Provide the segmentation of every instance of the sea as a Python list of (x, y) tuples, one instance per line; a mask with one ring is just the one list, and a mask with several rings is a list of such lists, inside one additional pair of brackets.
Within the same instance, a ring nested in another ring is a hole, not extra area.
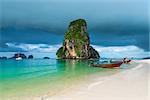
[(55, 95), (58, 93), (78, 84), (79, 84), (91, 75), (98, 73), (101, 75), (101, 73), (113, 72), (117, 71), (117, 70), (101, 68), (96, 68), (91, 66), (91, 63), (96, 62), (98, 61), (90, 60), (68, 60), (48, 59), (28, 59), (17, 61), (12, 59), (8, 59), (6, 60), (0, 60), (0, 99), (3, 100), (9, 100), (13, 98), (21, 98), (20, 100), (23, 98), (37, 97), (42, 95), (46, 95), (50, 96)]

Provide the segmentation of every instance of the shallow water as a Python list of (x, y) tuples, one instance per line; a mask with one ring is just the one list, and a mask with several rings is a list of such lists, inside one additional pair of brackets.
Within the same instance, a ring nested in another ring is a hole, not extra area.
[(85, 60), (65, 60), (45, 59), (37, 59), (35, 60), (24, 60), (20, 61), (10, 60), (1, 60), (0, 63), (0, 94), (3, 99), (9, 98), (12, 97), (21, 97), (19, 98), (26, 97), (33, 97), (41, 95), (49, 94), (50, 95), (54, 95), (61, 91), (62, 91), (67, 88), (76, 84), (78, 84), (86, 78), (90, 75), (96, 73), (101, 73), (109, 71), (116, 71), (111, 69), (97, 68), (91, 67), (90, 64), (93, 61)]

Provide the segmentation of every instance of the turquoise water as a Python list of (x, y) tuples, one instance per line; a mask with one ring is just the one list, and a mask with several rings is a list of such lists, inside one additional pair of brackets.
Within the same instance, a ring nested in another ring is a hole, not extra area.
[(82, 79), (82, 81), (90, 75), (96, 73), (100, 73), (112, 70), (110, 69), (96, 68), (89, 66), (92, 61), (86, 60), (65, 60), (45, 59), (37, 59), (35, 60), (24, 60), (20, 61), (10, 60), (1, 60), (0, 63), (0, 91), (1, 97), (5, 98), (16, 97), (26, 97), (42, 95), (46, 94), (53, 95), (67, 88), (76, 84), (79, 84)]

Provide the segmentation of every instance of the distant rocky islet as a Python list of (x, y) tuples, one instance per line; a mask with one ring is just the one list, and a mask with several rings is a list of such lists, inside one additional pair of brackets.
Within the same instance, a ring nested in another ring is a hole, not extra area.
[[(15, 59), (19, 57), (22, 59), (34, 59), (34, 56), (32, 55), (26, 56), (25, 54), (21, 53), (15, 53), (14, 56), (13, 56), (9, 58), (8, 58), (4, 56), (0, 57), (0, 60)], [(44, 57), (41, 59), (50, 59), (50, 57)]]
[(9, 58), (5, 57), (6, 56), (0, 57), (1, 60), (11, 59), (15, 59), (19, 57), (23, 59), (33, 59), (34, 58), (33, 55), (29, 55), (28, 58), (25, 54), (21, 53), (15, 53), (14, 56), (13, 56)]

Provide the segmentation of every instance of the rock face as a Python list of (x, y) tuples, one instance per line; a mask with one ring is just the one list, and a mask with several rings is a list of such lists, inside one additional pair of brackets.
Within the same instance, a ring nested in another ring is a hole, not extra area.
[(87, 25), (85, 20), (83, 19), (77, 19), (79, 20), (72, 21), (69, 26), (67, 32), (66, 31), (63, 43), (63, 46), (59, 48), (56, 54), (59, 59), (88, 59), (92, 58), (96, 59), (100, 57), (97, 51), (91, 46), (90, 45), (90, 40), (89, 35), (87, 31)]
[(33, 59), (33, 55), (29, 55), (28, 58), (29, 59)]
[(45, 57), (42, 59), (51, 59), (49, 57)]
[(0, 60), (6, 60), (8, 58), (6, 57), (2, 56), (4, 57), (0, 57)]
[(24, 55), (26, 54), (19, 53), (15, 53), (17, 54), (13, 54), (15, 55), (9, 59), (15, 59), (19, 57), (23, 58), (21, 59), (25, 59), (28, 58)]
[(146, 58), (142, 58), (145, 59), (150, 59), (150, 57), (144, 57)]

